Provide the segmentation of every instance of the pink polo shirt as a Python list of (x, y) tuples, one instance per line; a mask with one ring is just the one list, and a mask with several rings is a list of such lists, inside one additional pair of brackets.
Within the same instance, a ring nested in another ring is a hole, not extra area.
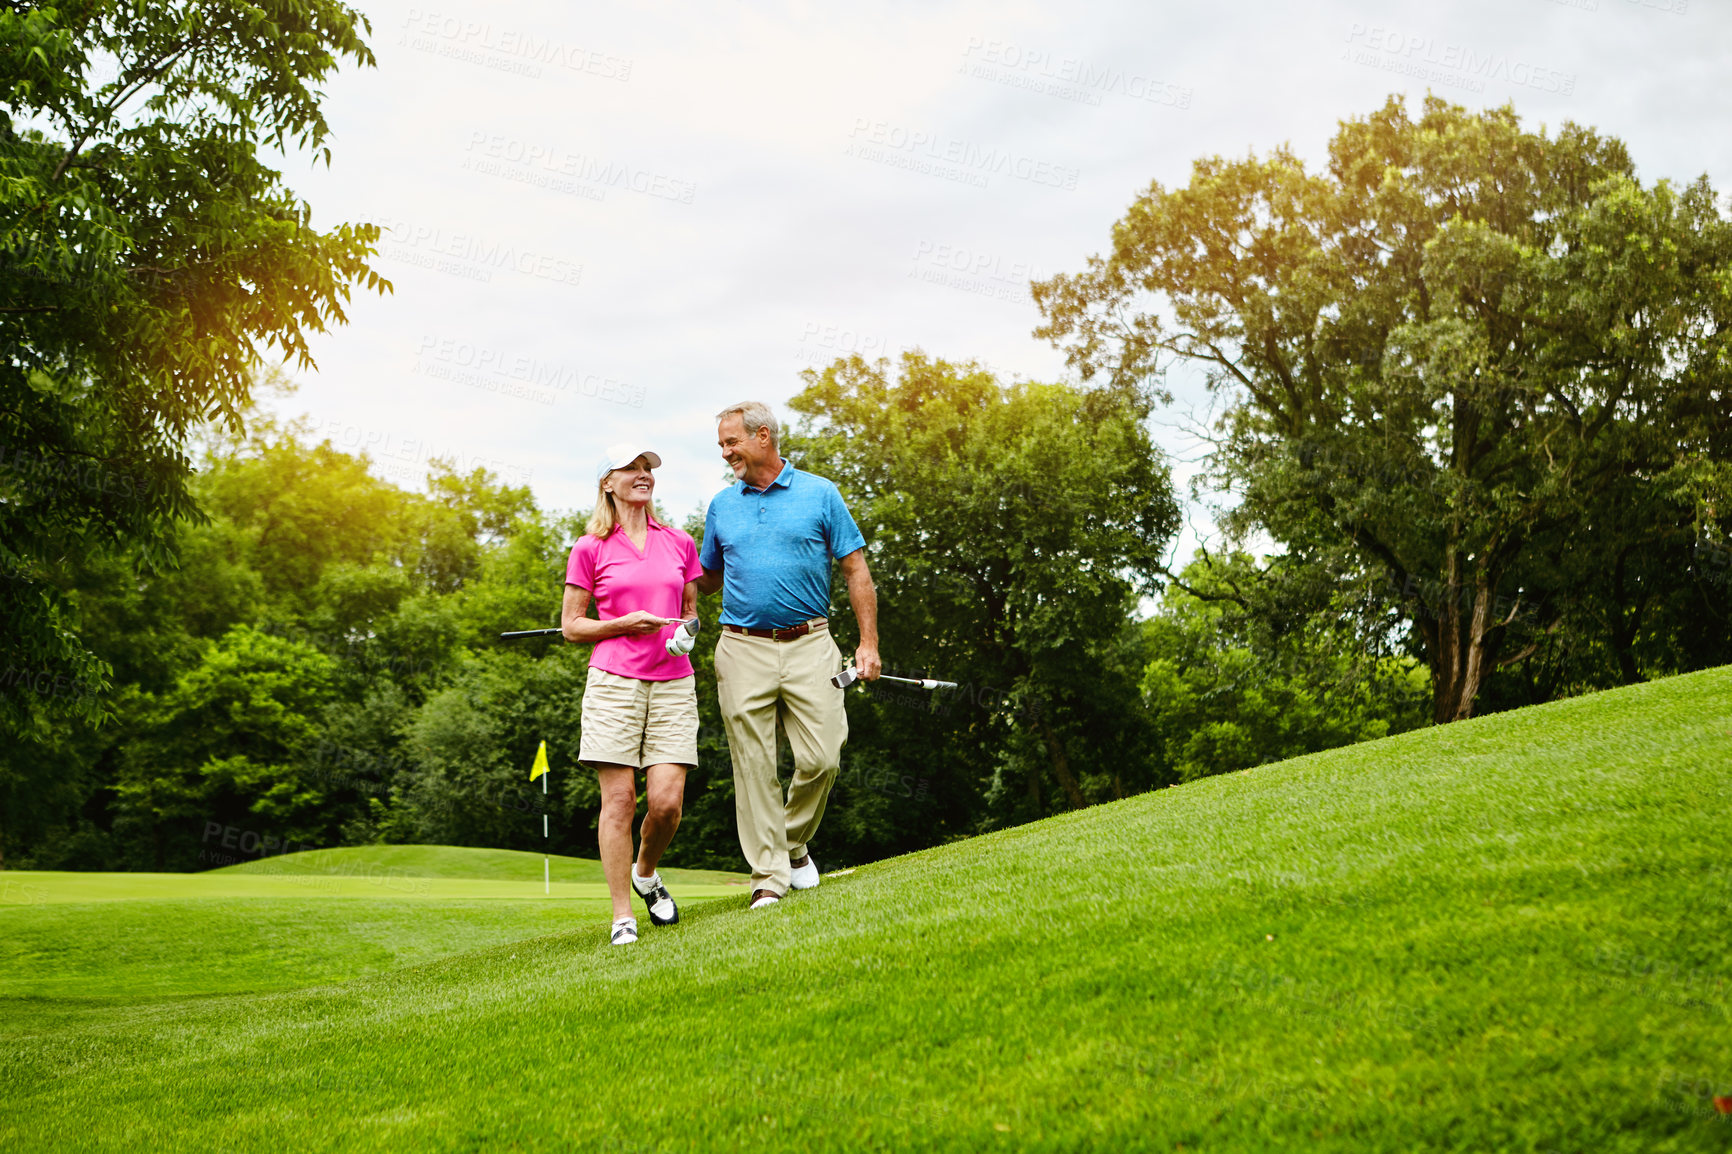
[[(605, 540), (587, 534), (578, 539), (570, 555), (566, 582), (588, 590), (593, 596), (600, 621), (611, 620), (642, 610), (664, 618), (679, 619), (684, 585), (702, 575), (693, 539), (682, 530), (651, 521), (642, 553), (623, 529), (616, 528)], [(688, 656), (670, 656), (664, 647), (676, 626), (667, 626), (654, 635), (611, 637), (596, 643), (588, 663), (591, 668), (646, 681), (671, 681), (694, 674)]]

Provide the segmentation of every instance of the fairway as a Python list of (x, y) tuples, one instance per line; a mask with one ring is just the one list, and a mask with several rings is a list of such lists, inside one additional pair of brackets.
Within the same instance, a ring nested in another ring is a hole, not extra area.
[[(541, 883), (544, 855), (525, 851), (421, 845), (371, 845), (339, 848), (283, 855), (209, 871), (202, 876), (287, 874), (377, 878), (452, 878)], [(552, 882), (606, 885), (600, 864), (597, 860), (551, 855)], [(670, 884), (693, 885), (745, 884), (746, 877), (717, 871), (670, 869), (660, 871)]]
[(605, 901), (574, 879), (550, 902), (505, 877), (457, 878), (444, 850), (403, 846), (395, 874), (341, 873), (367, 859), (326, 858), (326, 873), (271, 874), (290, 859), (189, 877), (0, 874), (4, 962), (0, 1149), (167, 1150), (1038, 1150), (1651, 1152), (1732, 1150), (1732, 1125), (1715, 1100), (1732, 1094), (1732, 874), (1725, 831), (1732, 812), (1732, 670), (1720, 669), (1404, 735), (1175, 788), (871, 865), (756, 913), (715, 875), (673, 886), (686, 920), (622, 950), (606, 944)]
[[(21, 872), (0, 873), (0, 998), (132, 999), (287, 989), (360, 977), (507, 942), (607, 921), (612, 911), (598, 861), (555, 856), (545, 894), (542, 855), (516, 851), (414, 845), (350, 847), (293, 854), (196, 874)], [(745, 880), (713, 871), (663, 870), (688, 910), (697, 903), (739, 893)]]

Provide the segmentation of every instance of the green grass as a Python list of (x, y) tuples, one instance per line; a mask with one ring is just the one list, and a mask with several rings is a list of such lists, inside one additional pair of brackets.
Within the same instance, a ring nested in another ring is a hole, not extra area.
[[(435, 846), (368, 846), (298, 853), (195, 874), (37, 872), (0, 874), (0, 1007), (14, 998), (117, 1001), (290, 989), (351, 979), (608, 920), (612, 911), (598, 861), (554, 856), (550, 893), (544, 893), (543, 856), (515, 851)], [(737, 874), (669, 869), (662, 874), (687, 905), (739, 893), (747, 882)]]
[[(336, 848), (277, 856), (208, 871), (208, 875), (243, 874), (318, 874), (367, 877), (409, 877), (475, 879), (542, 883), (544, 854), (521, 851), (424, 845), (390, 845)], [(606, 885), (599, 861), (551, 854), (551, 872), (554, 882)], [(742, 875), (714, 871), (663, 869), (661, 873), (669, 884), (715, 885), (744, 882)]]
[[(1732, 1127), (1709, 1096), (1732, 1093), (1732, 854), (1732, 670), (1718, 670), (1384, 740), (1174, 789), (870, 866), (758, 913), (738, 899), (692, 904), (682, 926), (612, 949), (598, 921), (332, 984), (154, 1000), (81, 997), (75, 982), (53, 995), (0, 1000), (0, 1149), (589, 1150), (1048, 1150), (1656, 1152), (1732, 1150)], [(234, 933), (237, 949), (262, 949), (257, 934), (223, 921), (242, 899), (216, 899), (176, 930), (198, 972)], [(69, 916), (65, 938), (88, 926), (87, 905), (34, 904), (0, 909), (0, 935), (10, 942), (14, 915)], [(325, 903), (337, 911), (389, 900), (428, 918), (447, 903), (396, 897)]]

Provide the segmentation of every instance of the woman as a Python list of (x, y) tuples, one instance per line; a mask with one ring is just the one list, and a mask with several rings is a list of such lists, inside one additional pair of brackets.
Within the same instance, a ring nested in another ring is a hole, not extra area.
[[(594, 643), (582, 705), (580, 759), (598, 773), (602, 807), (598, 830), (600, 854), (613, 905), (612, 944), (635, 943), (638, 933), (626, 880), (645, 902), (652, 925), (676, 924), (679, 912), (655, 868), (680, 821), (686, 771), (697, 762), (698, 717), (693, 670), (688, 656), (694, 639), (677, 625), (696, 616), (696, 579), (702, 572), (691, 536), (657, 521), (650, 510), (659, 455), (624, 445), (611, 447), (598, 472), (598, 498), (585, 535), (576, 542), (569, 559), (562, 618), (563, 637), (573, 643)], [(636, 806), (635, 773), (643, 769), (648, 806), (635, 865), (632, 854), (632, 822)], [(593, 600), (600, 620), (586, 616)]]

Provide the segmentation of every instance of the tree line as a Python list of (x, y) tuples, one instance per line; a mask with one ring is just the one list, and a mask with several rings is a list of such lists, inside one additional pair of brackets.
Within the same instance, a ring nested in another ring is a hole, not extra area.
[[(499, 632), (554, 622), (567, 554), (584, 518), (540, 510), (528, 488), (436, 462), (423, 493), (380, 479), (369, 460), (254, 413), (250, 434), (209, 445), (190, 490), (208, 519), (175, 527), (176, 568), (150, 575), (123, 549), (69, 558), (56, 578), (81, 640), (112, 674), (101, 721), (43, 698), (54, 689), (25, 676), (4, 687), (44, 722), (0, 756), (0, 853), (13, 868), (204, 869), (286, 850), (384, 841), (540, 849), (545, 808), (557, 853), (595, 855), (596, 779), (576, 763), (585, 653), (561, 643), (500, 644)], [(1222, 628), (1219, 607), (1157, 584), (1152, 573), (1178, 525), (1178, 505), (1140, 401), (1071, 385), (998, 383), (988, 372), (910, 355), (896, 378), (857, 359), (809, 373), (785, 451), (843, 485), (872, 550), (889, 669), (959, 682), (935, 695), (882, 684), (850, 692), (851, 735), (826, 825), (828, 859), (842, 865), (1422, 723), (1423, 675), (1398, 654), (1370, 662), (1298, 643), (1284, 667)], [(737, 865), (730, 762), (715, 696), (710, 647), (699, 646), (701, 766), (690, 778), (679, 865)], [(542, 739), (556, 768), (546, 800), (526, 772)], [(1144, 620), (1139, 599), (1160, 594), (1162, 611)], [(713, 637), (719, 600), (702, 603)], [(700, 509), (685, 524), (701, 536)]]
[[(865, 534), (879, 588), (888, 667), (960, 683), (935, 695), (875, 686), (853, 692), (850, 741), (826, 830), (826, 861), (864, 860), (1322, 748), (1732, 660), (1732, 552), (1722, 522), (1732, 491), (1732, 230), (1708, 181), (1641, 183), (1624, 143), (1575, 124), (1534, 132), (1514, 112), (1396, 99), (1342, 124), (1315, 170), (1289, 152), (1198, 160), (1183, 187), (1149, 186), (1110, 231), (1111, 251), (1032, 287), (1045, 337), (1067, 353), (1073, 380), (1005, 382), (971, 361), (842, 359), (802, 374), (785, 451), (841, 486)], [(390, 291), (369, 265), (377, 228), (313, 229), (310, 210), (261, 159), (268, 146), (328, 155), (317, 85), (343, 61), (370, 66), (365, 17), (331, 0), (284, 0), (263, 10), (109, 3), (0, 9), (0, 605), (0, 865), (191, 869), (243, 847), (418, 841), (538, 848), (542, 802), (525, 780), (530, 753), (545, 738), (562, 772), (548, 801), (559, 852), (593, 853), (595, 782), (574, 765), (583, 655), (563, 646), (501, 648), (496, 632), (552, 621), (577, 517), (540, 508), (527, 488), (437, 463), (419, 493), (380, 480), (368, 460), (258, 414), (261, 367), (280, 359), (311, 369), (307, 335), (341, 321), (352, 290)], [(1218, 403), (1194, 499), (1215, 503), (1222, 544), (1173, 558), (1182, 502), (1148, 429), (1173, 364), (1200, 366)], [(702, 694), (703, 734), (675, 864), (734, 865), (731, 779), (714, 697)]]

